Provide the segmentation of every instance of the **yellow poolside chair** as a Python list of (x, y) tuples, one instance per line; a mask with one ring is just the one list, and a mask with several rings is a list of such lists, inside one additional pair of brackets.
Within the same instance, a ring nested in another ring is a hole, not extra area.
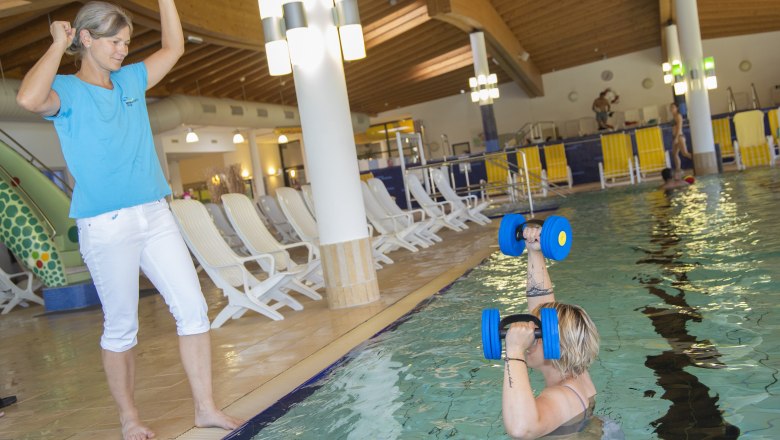
[(487, 177), (487, 194), (490, 196), (505, 193), (505, 189), (508, 182), (508, 177), (509, 173), (506, 163), (505, 165), (506, 159), (499, 159), (485, 158), (485, 165)]
[(737, 140), (735, 143), (735, 150), (742, 169), (749, 167), (762, 166), (768, 165), (774, 166), (775, 157), (774, 144), (772, 136), (765, 136), (764, 123), (764, 113), (759, 110), (752, 110), (735, 114), (733, 119), (736, 133)]
[(567, 183), (569, 188), (571, 188), (573, 184), (571, 170), (567, 162), (564, 145), (562, 142), (558, 144), (548, 145), (544, 146), (544, 151), (546, 166), (546, 170), (543, 171), (544, 176), (549, 183)]
[(637, 146), (638, 157), (635, 157), (636, 178), (640, 183), (642, 179), (660, 178), (660, 172), (665, 168), (671, 168), (669, 154), (664, 148), (664, 144), (660, 127), (656, 126), (635, 130)]
[(780, 124), (780, 112), (777, 111), (780, 109), (772, 109), (767, 113), (771, 134), (773, 138), (775, 147), (776, 146), (780, 145), (780, 130), (779, 132)]
[(723, 159), (732, 158), (738, 163), (736, 160), (731, 128), (730, 119), (727, 117), (712, 120), (712, 124), (714, 140), (715, 143), (720, 145), (721, 157)]
[(599, 170), (602, 190), (608, 186), (635, 183), (632, 157), (633, 155), (630, 135), (626, 133), (615, 133), (617, 134), (601, 135), (601, 142), (603, 157), (603, 162), (599, 162)]
[[(540, 155), (538, 146), (532, 146), (523, 148), (517, 150), (517, 157), (518, 169), (523, 170), (524, 168), (523, 155), (525, 155), (527, 168), (528, 168), (528, 178), (532, 192), (541, 192), (544, 188), (542, 177), (542, 169)], [(523, 182), (523, 186), (525, 189), (525, 182)]]

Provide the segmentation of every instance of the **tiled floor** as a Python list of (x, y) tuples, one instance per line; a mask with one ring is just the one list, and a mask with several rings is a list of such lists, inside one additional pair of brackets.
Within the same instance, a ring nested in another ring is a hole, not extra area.
[[(397, 319), (425, 298), (441, 289), (496, 250), (496, 231), (499, 221), (487, 226), (473, 226), (465, 232), (440, 231), (444, 242), (414, 254), (402, 249), (388, 255), (397, 262), (377, 272), (382, 300), (369, 305), (350, 309), (328, 310), (327, 302), (298, 297), (305, 307), (303, 311), (283, 310), (285, 320), (276, 322), (251, 312), (211, 332), (213, 356), (215, 397), (219, 406), (236, 416), (250, 418), (338, 359), (349, 350)], [(6, 416), (0, 419), (0, 440), (39, 439), (113, 439), (121, 437), (116, 411), (105, 380), (98, 346), (103, 315), (99, 309), (45, 315), (42, 307), (35, 305), (28, 308), (16, 308), (9, 315), (0, 316), (0, 396), (16, 395), (20, 402), (4, 409)], [(193, 429), (192, 401), (188, 384), (180, 363), (174, 322), (160, 296), (152, 294), (141, 298), (139, 344), (136, 349), (137, 375), (136, 400), (142, 417), (157, 433), (158, 438), (217, 439), (228, 433), (220, 429)], [(207, 276), (201, 275), (201, 282), (210, 308), (209, 314), (212, 320), (226, 302)]]

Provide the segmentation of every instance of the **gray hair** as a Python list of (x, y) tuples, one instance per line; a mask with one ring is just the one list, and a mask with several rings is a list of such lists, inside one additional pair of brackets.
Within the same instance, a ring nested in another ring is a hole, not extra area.
[(75, 55), (78, 59), (84, 51), (84, 46), (80, 36), (81, 30), (87, 30), (93, 38), (111, 37), (117, 35), (124, 27), (128, 27), (132, 35), (133, 29), (131, 17), (127, 11), (113, 4), (100, 1), (93, 1), (84, 5), (79, 11), (72, 26), (75, 31), (75, 36), (72, 43), (66, 51), (67, 55)]

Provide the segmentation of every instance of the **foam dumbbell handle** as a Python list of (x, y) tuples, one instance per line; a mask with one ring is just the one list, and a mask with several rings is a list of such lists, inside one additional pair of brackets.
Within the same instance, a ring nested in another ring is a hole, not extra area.
[(536, 338), (542, 338), (544, 359), (560, 359), (560, 346), (557, 311), (553, 308), (542, 308), (541, 313), (541, 320), (533, 315), (523, 314), (511, 315), (501, 319), (498, 309), (484, 309), (482, 315), (482, 338), (483, 352), (485, 359), (501, 359), (502, 346), (501, 339), (505, 339), (508, 328), (513, 322), (533, 322), (538, 326), (534, 333)]

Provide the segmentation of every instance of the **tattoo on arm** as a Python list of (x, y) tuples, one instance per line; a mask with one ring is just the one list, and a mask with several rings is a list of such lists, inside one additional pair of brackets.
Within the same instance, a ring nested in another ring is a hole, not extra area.
[(513, 388), (513, 382), (511, 376), (511, 371), (509, 367), (509, 362), (507, 361), (505, 361), (505, 366), (507, 374), (509, 386), (511, 388)]
[(535, 286), (531, 286), (527, 288), (527, 292), (526, 293), (527, 297), (537, 297), (550, 295), (554, 292), (552, 288), (547, 289)]

